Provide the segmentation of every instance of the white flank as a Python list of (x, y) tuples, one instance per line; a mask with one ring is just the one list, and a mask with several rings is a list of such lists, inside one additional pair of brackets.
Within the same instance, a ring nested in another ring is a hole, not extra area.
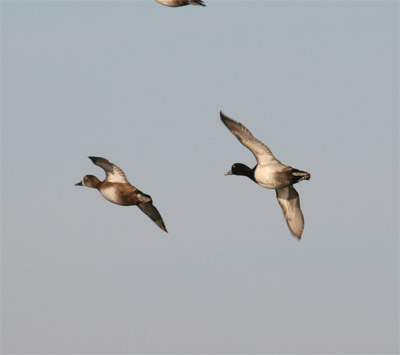
[(101, 191), (102, 196), (108, 200), (109, 201), (118, 204), (118, 197), (117, 190), (114, 188), (110, 187), (105, 189), (103, 188)]

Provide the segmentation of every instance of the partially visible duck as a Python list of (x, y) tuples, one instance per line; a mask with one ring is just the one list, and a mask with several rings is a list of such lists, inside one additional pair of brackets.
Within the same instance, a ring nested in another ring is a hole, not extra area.
[(166, 6), (173, 7), (179, 7), (189, 5), (195, 5), (206, 6), (202, 0), (155, 0), (158, 2)]
[(233, 164), (231, 170), (225, 175), (241, 175), (246, 176), (264, 188), (275, 189), (277, 198), (280, 205), (289, 228), (293, 235), (300, 239), (304, 228), (304, 220), (302, 212), (300, 208), (300, 199), (298, 194), (292, 185), (301, 181), (310, 179), (310, 174), (283, 164), (278, 160), (274, 156), (268, 147), (254, 137), (248, 129), (241, 124), (231, 119), (220, 112), (220, 118), (225, 125), (237, 138), (240, 142), (252, 152), (257, 161), (257, 165), (252, 169), (245, 165), (240, 163)]
[(135, 187), (131, 185), (127, 179), (125, 174), (122, 169), (108, 161), (107, 159), (99, 157), (89, 157), (94, 164), (104, 169), (106, 176), (105, 180), (101, 181), (96, 177), (92, 175), (87, 175), (79, 182), (74, 185), (79, 186), (84, 186), (94, 188), (100, 191), (101, 195), (109, 201), (116, 204), (126, 206), (136, 205), (159, 227), (167, 233), (167, 230), (161, 216), (156, 208), (152, 203), (152, 198)]

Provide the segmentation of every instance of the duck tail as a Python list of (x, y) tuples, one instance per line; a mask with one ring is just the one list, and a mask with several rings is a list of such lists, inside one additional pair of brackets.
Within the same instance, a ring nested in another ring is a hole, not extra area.
[(292, 176), (296, 178), (296, 183), (297, 183), (303, 180), (309, 180), (310, 178), (310, 174), (306, 172), (295, 169), (293, 169), (292, 174)]

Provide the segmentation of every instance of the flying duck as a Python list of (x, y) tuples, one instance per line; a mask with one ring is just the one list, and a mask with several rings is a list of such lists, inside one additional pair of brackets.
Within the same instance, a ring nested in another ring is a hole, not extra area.
[(158, 227), (167, 232), (167, 230), (161, 216), (156, 208), (152, 203), (152, 199), (150, 195), (145, 194), (129, 183), (123, 170), (103, 157), (91, 157), (88, 158), (96, 165), (104, 169), (106, 176), (103, 182), (93, 175), (87, 175), (79, 182), (74, 185), (79, 186), (86, 186), (92, 188), (97, 188), (104, 198), (113, 203), (124, 206), (137, 205)]
[(166, 6), (173, 7), (179, 7), (189, 5), (195, 5), (206, 6), (202, 0), (155, 0), (158, 2)]
[(253, 153), (257, 161), (257, 165), (252, 169), (245, 165), (240, 163), (233, 164), (231, 170), (225, 175), (242, 175), (246, 176), (264, 188), (275, 189), (277, 198), (291, 233), (300, 240), (304, 227), (304, 220), (300, 205), (300, 200), (299, 195), (292, 184), (298, 183), (303, 180), (310, 180), (310, 174), (283, 164), (277, 160), (268, 147), (253, 136), (247, 128), (241, 124), (231, 119), (220, 112), (220, 118), (225, 125), (238, 140)]

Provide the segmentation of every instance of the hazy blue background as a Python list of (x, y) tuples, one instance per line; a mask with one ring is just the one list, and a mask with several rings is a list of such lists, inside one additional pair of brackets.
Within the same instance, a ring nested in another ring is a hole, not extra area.
[[(399, 241), (399, 105), (399, 4), (395, 1), (206, 1), (207, 7), (168, 8), (151, 1), (56, 1), (1, 1), (2, 38), (2, 159), (2, 353), (364, 353), (396, 353), (399, 349)], [(306, 222), (302, 242), (291, 236), (272, 190), (263, 189), (244, 177), (224, 177), (233, 162), (256, 164), (253, 157), (220, 122), (219, 110), (246, 125), (282, 162), (311, 173), (311, 180), (297, 185)], [(73, 186), (87, 173), (103, 178), (104, 172), (92, 164), (87, 155), (104, 156), (124, 169), (131, 183), (151, 195), (170, 232), (166, 235), (135, 207), (122, 207), (106, 202), (97, 191)]]

